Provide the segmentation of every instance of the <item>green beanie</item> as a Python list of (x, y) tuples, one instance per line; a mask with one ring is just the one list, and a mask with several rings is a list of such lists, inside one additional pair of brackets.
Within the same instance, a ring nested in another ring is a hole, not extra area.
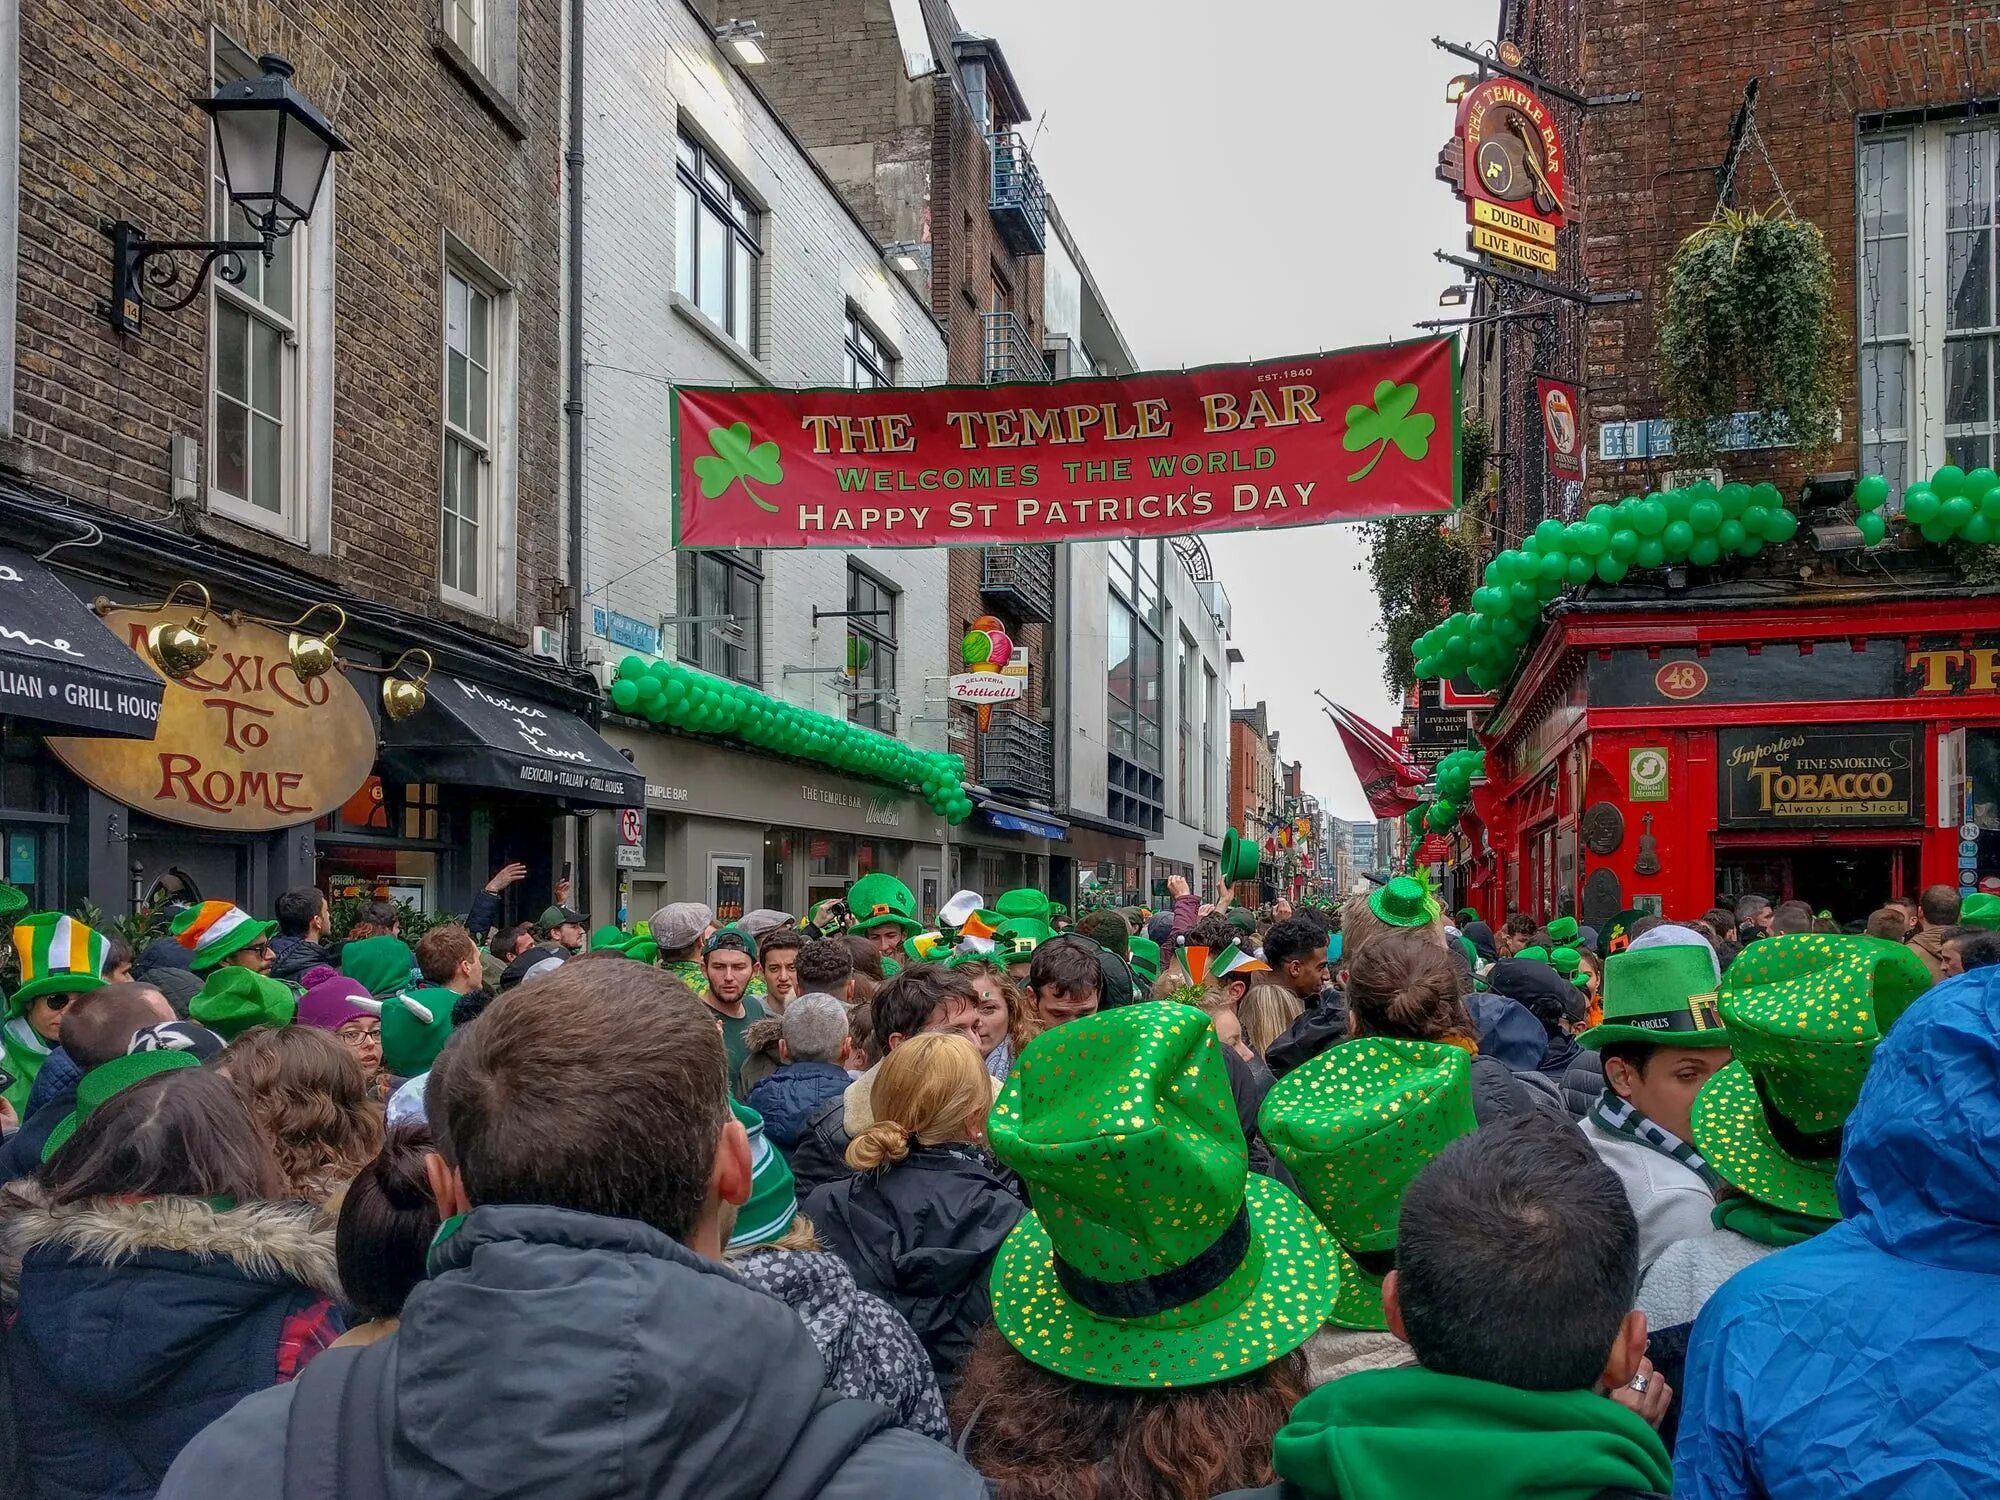
[(227, 965), (211, 970), (202, 989), (189, 1002), (190, 1017), (229, 1041), (255, 1026), (289, 1026), (296, 1016), (297, 996), (288, 985), (238, 965)]
[(399, 938), (385, 934), (345, 943), (341, 949), (340, 966), (343, 975), (362, 984), (378, 999), (385, 999), (408, 988), (412, 982), (413, 957), (410, 947)]
[(392, 995), (383, 1001), (381, 1016), (381, 1039), (383, 1063), (390, 1073), (408, 1079), (428, 1070), (452, 1033), (452, 1009), (458, 997), (455, 992), (439, 987), (426, 987)]
[(747, 1106), (732, 1100), (731, 1109), (748, 1134), (751, 1148), (752, 1178), (750, 1198), (738, 1210), (728, 1249), (741, 1249), (771, 1243), (785, 1235), (797, 1216), (798, 1204), (794, 1175), (782, 1154), (772, 1146), (765, 1133), (761, 1116)]

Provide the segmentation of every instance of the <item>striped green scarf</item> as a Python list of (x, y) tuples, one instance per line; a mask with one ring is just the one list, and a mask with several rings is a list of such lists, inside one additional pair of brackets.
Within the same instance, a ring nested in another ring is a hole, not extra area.
[(1636, 1142), (1672, 1159), (1698, 1174), (1711, 1191), (1722, 1185), (1722, 1179), (1693, 1147), (1650, 1119), (1626, 1100), (1607, 1087), (1590, 1109), (1589, 1118), (1607, 1134)]

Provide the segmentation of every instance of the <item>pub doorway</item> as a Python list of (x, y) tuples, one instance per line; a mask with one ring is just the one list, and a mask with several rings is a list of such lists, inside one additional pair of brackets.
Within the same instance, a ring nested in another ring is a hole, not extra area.
[(1827, 911), (1842, 925), (1865, 921), (1869, 914), (1896, 895), (1916, 892), (1919, 884), (1919, 846), (1913, 842), (1884, 840), (1880, 835), (1849, 833), (1838, 842), (1800, 843), (1780, 835), (1771, 841), (1738, 838), (1718, 842), (1716, 858), (1717, 892), (1729, 902), (1751, 893), (1768, 896), (1772, 901), (1802, 900), (1816, 912)]

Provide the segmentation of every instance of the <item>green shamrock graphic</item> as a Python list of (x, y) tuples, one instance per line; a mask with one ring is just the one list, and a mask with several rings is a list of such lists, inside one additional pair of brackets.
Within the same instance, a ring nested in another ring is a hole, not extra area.
[(1383, 380), (1375, 388), (1373, 408), (1359, 405), (1350, 406), (1346, 415), (1347, 429), (1342, 443), (1345, 449), (1356, 453), (1374, 444), (1375, 451), (1360, 470), (1348, 476), (1349, 482), (1357, 482), (1372, 472), (1392, 441), (1410, 461), (1417, 461), (1425, 458), (1436, 423), (1430, 414), (1413, 411), (1420, 394), (1418, 385)]
[(753, 444), (753, 432), (747, 423), (738, 422), (730, 426), (711, 429), (708, 436), (713, 453), (696, 458), (693, 465), (704, 499), (718, 499), (734, 484), (740, 483), (753, 502), (766, 511), (776, 513), (780, 507), (762, 499), (750, 485), (752, 478), (765, 485), (775, 485), (784, 479), (779, 447), (773, 440)]

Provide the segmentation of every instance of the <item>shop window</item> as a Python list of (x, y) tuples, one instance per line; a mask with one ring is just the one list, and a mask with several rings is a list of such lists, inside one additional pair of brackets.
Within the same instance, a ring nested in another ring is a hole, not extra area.
[(873, 329), (853, 305), (848, 304), (845, 322), (845, 352), (847, 385), (857, 389), (870, 389), (894, 385), (894, 358), (887, 344)]
[(509, 595), (510, 549), (504, 542), (513, 533), (513, 295), (496, 282), (454, 258), (445, 270), (443, 309), (443, 427), (440, 505), (440, 586), (446, 599), (487, 614), (501, 613)]
[(849, 721), (893, 735), (897, 726), (897, 633), (900, 593), (894, 587), (850, 560), (847, 581), (848, 636), (846, 661), (852, 692), (848, 713)]
[(379, 776), (371, 775), (337, 811), (318, 820), (316, 827), (322, 833), (353, 833), (434, 842), (442, 840), (439, 784), (395, 783), (385, 784)]

